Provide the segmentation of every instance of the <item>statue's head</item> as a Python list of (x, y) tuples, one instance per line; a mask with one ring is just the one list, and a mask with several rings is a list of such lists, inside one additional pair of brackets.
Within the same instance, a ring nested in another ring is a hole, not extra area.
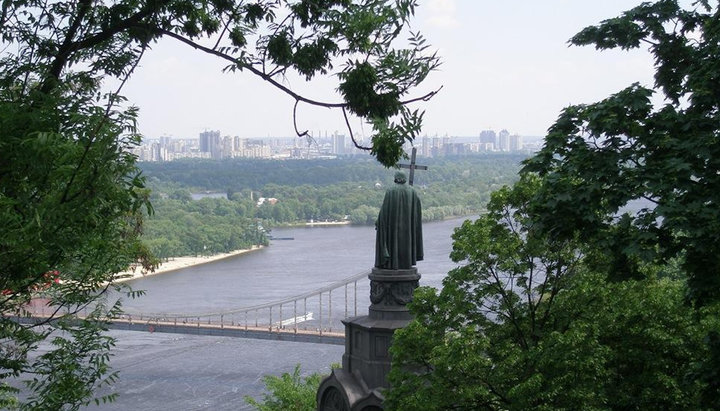
[(405, 184), (407, 180), (406, 174), (405, 173), (401, 171), (397, 171), (394, 176), (394, 182), (398, 184)]

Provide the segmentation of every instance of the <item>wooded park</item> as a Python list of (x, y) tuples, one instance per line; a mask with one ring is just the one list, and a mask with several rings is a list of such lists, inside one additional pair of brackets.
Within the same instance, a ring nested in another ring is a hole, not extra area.
[[(371, 225), (375, 223), (385, 190), (392, 181), (392, 171), (366, 159), (311, 160), (262, 160), (230, 159), (225, 161), (195, 160), (139, 164), (148, 181), (154, 213), (146, 218), (143, 241), (156, 257), (165, 258), (178, 256), (222, 253), (266, 242), (265, 232), (277, 226), (327, 221)], [(422, 159), (431, 167), (429, 171), (417, 174), (416, 188), (421, 196), (424, 220), (429, 221), (474, 215), (483, 212), (491, 192), (514, 181), (524, 155), (490, 154), (438, 159)], [(223, 192), (228, 198), (204, 198), (193, 201), (192, 193)], [(261, 197), (278, 199), (276, 203), (257, 204)]]

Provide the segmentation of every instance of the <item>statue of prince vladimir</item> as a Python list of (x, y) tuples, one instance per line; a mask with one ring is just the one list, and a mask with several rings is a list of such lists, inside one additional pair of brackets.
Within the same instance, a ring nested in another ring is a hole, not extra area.
[(397, 171), (394, 179), (395, 185), (387, 190), (376, 224), (376, 248), (375, 267), (394, 270), (403, 269), (409, 269), (419, 261), (423, 260), (422, 222), (421, 205), (420, 200), (412, 186), (406, 185), (407, 179), (405, 173)]

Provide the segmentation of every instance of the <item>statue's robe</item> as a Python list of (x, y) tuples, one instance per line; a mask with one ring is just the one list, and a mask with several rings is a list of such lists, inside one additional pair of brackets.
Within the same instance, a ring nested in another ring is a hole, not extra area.
[(422, 220), (420, 200), (412, 187), (404, 184), (396, 184), (386, 192), (376, 225), (376, 250), (375, 267), (386, 269), (409, 269), (419, 261), (423, 259), (423, 249), (421, 220)]

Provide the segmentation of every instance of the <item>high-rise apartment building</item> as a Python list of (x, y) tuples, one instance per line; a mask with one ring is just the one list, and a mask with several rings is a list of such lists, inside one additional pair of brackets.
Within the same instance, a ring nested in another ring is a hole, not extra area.
[(338, 155), (342, 155), (346, 154), (345, 145), (345, 134), (340, 134), (336, 131), (332, 137), (332, 153)]
[(496, 134), (494, 130), (485, 130), (480, 133), (479, 139), (481, 146), (488, 147), (492, 150), (496, 149), (497, 145), (497, 138)]
[(523, 147), (523, 143), (522, 136), (516, 134), (509, 137), (509, 145), (510, 151), (520, 151)]
[(422, 140), (420, 154), (421, 156), (425, 157), (429, 157), (430, 155), (430, 140), (427, 135), (423, 135)]
[(230, 136), (224, 136), (222, 140), (220, 158), (229, 158), (233, 157), (233, 151), (234, 153), (233, 147), (234, 139)]
[(211, 158), (220, 158), (222, 147), (220, 135), (220, 130), (214, 131), (205, 131), (200, 133), (199, 138), (199, 147), (201, 152), (205, 152), (210, 153)]
[(242, 139), (238, 136), (234, 136), (233, 138), (233, 142), (232, 149), (233, 152), (240, 151), (244, 148), (244, 139)]
[(504, 129), (499, 132), (498, 136), (498, 140), (497, 147), (499, 151), (507, 152), (510, 151), (510, 133), (505, 129)]

